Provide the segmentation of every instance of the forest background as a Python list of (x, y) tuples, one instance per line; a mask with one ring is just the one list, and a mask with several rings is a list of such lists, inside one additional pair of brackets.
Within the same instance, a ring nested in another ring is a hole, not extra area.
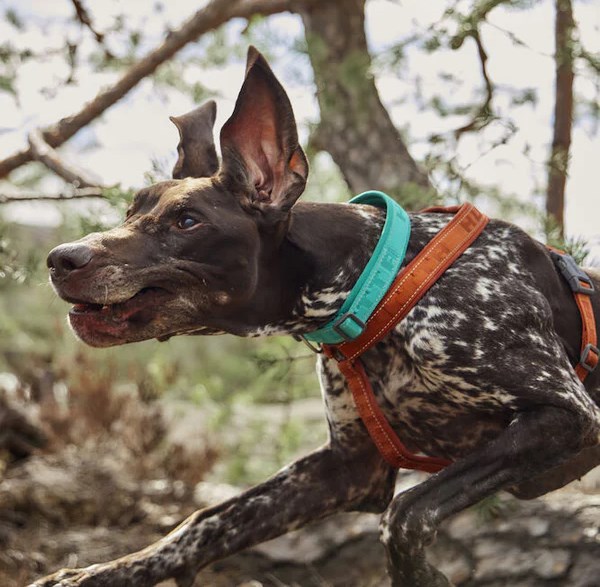
[[(590, 0), (326, 0), (262, 0), (153, 2), (2, 0), (0, 4), (0, 388), (4, 433), (0, 435), (0, 495), (14, 495), (14, 480), (22, 482), (23, 499), (9, 498), (10, 509), (24, 513), (17, 523), (8, 516), (6, 535), (11, 548), (0, 557), (0, 570), (14, 582), (69, 562), (75, 547), (57, 546), (52, 555), (32, 526), (52, 533), (54, 526), (126, 527), (134, 521), (117, 508), (109, 517), (80, 514), (102, 504), (89, 505), (79, 484), (69, 498), (53, 494), (66, 510), (58, 523), (24, 488), (52, 483), (34, 476), (47, 466), (78, 478), (95, 463), (124, 493), (123, 476), (153, 505), (170, 497), (191, 508), (206, 483), (246, 486), (260, 481), (296, 456), (326, 440), (312, 354), (291, 339), (244, 340), (232, 337), (182, 338), (103, 350), (86, 348), (72, 336), (65, 322), (66, 307), (47, 285), (45, 255), (54, 245), (117, 224), (135, 189), (170, 176), (179, 135), (167, 116), (182, 114), (211, 97), (218, 102), (217, 132), (231, 112), (243, 75), (246, 48), (253, 43), (265, 54), (290, 96), (312, 169), (305, 199), (341, 202), (366, 189), (383, 189), (412, 211), (436, 201), (449, 205), (469, 199), (489, 214), (518, 223), (541, 240), (568, 247), (582, 263), (600, 265), (600, 199), (598, 195), (600, 138), (600, 5)], [(155, 533), (175, 522), (185, 509), (165, 513), (163, 509), (139, 512)], [(574, 571), (579, 554), (547, 581), (555, 581)], [(29, 548), (37, 549), (39, 560), (18, 559)], [(477, 580), (473, 563), (462, 584)], [(157, 482), (163, 492), (159, 500), (152, 492)], [(496, 502), (486, 505), (483, 512), (496, 512)]]

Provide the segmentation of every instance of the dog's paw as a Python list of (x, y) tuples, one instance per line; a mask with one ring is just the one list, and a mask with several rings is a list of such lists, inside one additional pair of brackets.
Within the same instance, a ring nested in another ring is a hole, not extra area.
[(37, 580), (26, 587), (101, 587), (114, 585), (102, 570), (101, 565), (94, 565), (90, 567), (79, 569), (63, 569), (53, 574)]

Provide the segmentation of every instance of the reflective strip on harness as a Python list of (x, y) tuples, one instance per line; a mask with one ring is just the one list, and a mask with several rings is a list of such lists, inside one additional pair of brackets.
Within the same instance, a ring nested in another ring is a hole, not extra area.
[(327, 356), (335, 359), (348, 384), (361, 418), (366, 426), (370, 436), (385, 460), (394, 467), (436, 472), (451, 463), (447, 459), (415, 455), (406, 448), (393, 430), (376, 401), (372, 388), (361, 361), (360, 356), (382, 339), (402, 320), (450, 265), (467, 249), (482, 231), (489, 220), (471, 204), (467, 203), (459, 207), (430, 209), (424, 211), (456, 213), (454, 217), (397, 276), (383, 299), (371, 315), (362, 334), (355, 340), (337, 345), (323, 345), (323, 350)]

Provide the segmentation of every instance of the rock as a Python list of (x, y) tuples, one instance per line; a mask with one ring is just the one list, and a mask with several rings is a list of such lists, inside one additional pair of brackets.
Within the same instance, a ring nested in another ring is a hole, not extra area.
[(255, 547), (256, 551), (278, 562), (293, 562), (303, 564), (311, 564), (326, 557), (331, 553), (350, 540), (356, 540), (365, 536), (378, 538), (378, 527), (380, 516), (373, 514), (364, 514), (352, 513), (334, 516), (308, 528), (289, 533), (274, 540), (269, 541)]
[(33, 457), (11, 468), (0, 486), (0, 514), (3, 509), (23, 512), (32, 517), (40, 517), (62, 525), (75, 523), (83, 524), (123, 526), (140, 517), (139, 494), (137, 488), (124, 471), (115, 471), (108, 460), (80, 451), (68, 450), (58, 455)]
[(597, 587), (600, 583), (600, 557), (596, 554), (589, 552), (583, 552), (578, 556), (570, 577), (569, 587)]
[(47, 441), (46, 436), (41, 427), (34, 423), (23, 407), (10, 402), (7, 396), (0, 387), (0, 480), (3, 473), (2, 461), (10, 463), (30, 456), (36, 449), (44, 446)]
[(460, 542), (451, 539), (448, 534), (441, 532), (428, 552), (429, 560), (447, 576), (453, 584), (458, 586), (463, 585), (472, 577), (474, 569), (472, 560), (469, 553)]

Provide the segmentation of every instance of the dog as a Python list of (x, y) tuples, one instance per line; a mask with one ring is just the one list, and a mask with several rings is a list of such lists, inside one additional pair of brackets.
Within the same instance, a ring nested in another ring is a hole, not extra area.
[[(441, 522), (502, 488), (527, 500), (565, 485), (600, 463), (600, 369), (590, 373), (583, 385), (573, 369), (580, 357), (581, 319), (571, 291), (544, 246), (510, 223), (492, 219), (477, 239), (437, 281), (404, 320), (361, 358), (380, 407), (407, 449), (453, 462), (412, 489), (393, 496), (397, 471), (380, 456), (358, 414), (346, 382), (334, 359), (318, 354), (318, 370), (330, 433), (329, 443), (288, 466), (267, 481), (219, 505), (195, 513), (159, 542), (125, 558), (77, 570), (64, 570), (36, 582), (34, 586), (149, 586), (172, 577), (179, 586), (191, 586), (199, 569), (216, 560), (339, 511), (381, 512), (381, 539), (388, 554), (388, 570), (393, 586), (446, 587), (451, 583), (427, 561), (424, 552)], [(216, 108), (212, 102), (174, 121), (180, 131), (179, 158), (171, 179), (138, 191), (122, 226), (56, 247), (47, 257), (52, 283), (60, 297), (74, 305), (68, 317), (75, 333), (90, 346), (103, 347), (178, 335), (215, 335), (223, 332), (246, 337), (282, 334), (301, 336), (322, 326), (335, 315), (364, 268), (378, 240), (384, 220), (383, 210), (367, 205), (296, 202), (304, 190), (309, 167), (298, 140), (291, 103), (263, 56), (251, 47), (245, 77), (234, 110), (220, 132), (222, 159), (220, 167), (211, 137)], [(450, 221), (450, 214), (410, 213), (412, 229), (404, 264), (409, 262)], [(596, 318), (600, 317), (600, 274), (589, 271), (597, 290), (590, 296)]]

